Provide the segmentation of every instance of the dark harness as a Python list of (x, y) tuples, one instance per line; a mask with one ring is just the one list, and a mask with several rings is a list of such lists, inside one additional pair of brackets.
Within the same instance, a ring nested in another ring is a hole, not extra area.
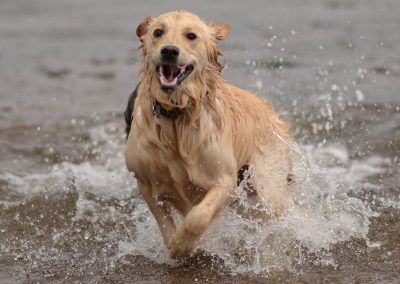
[(170, 110), (168, 110), (162, 107), (162, 105), (156, 100), (154, 100), (153, 103), (153, 113), (156, 118), (160, 119), (161, 117), (162, 116), (173, 120), (177, 118), (182, 112), (182, 109), (178, 107), (177, 106)]
[[(177, 106), (170, 110), (166, 110), (158, 101), (154, 100), (153, 103), (153, 113), (156, 118), (159, 119), (163, 116), (165, 118), (173, 120), (177, 118), (184, 111), (178, 107)], [(131, 94), (129, 98), (129, 99), (124, 115), (126, 123), (126, 136), (128, 137), (131, 128), (132, 118), (132, 114), (134, 107), (135, 101), (138, 94), (138, 88), (140, 83), (139, 83)]]

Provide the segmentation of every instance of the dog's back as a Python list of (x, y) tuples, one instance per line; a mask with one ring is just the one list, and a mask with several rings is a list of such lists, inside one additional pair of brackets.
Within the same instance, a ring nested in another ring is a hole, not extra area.
[(138, 83), (135, 88), (133, 92), (131, 94), (128, 100), (127, 106), (124, 113), (124, 117), (126, 125), (126, 138), (128, 138), (131, 129), (132, 119), (132, 115), (134, 108), (135, 101), (138, 94), (138, 88), (140, 83)]

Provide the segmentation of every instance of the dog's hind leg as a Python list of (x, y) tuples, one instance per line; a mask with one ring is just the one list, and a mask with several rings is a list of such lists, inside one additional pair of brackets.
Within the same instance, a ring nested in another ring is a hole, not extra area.
[(253, 174), (252, 178), (255, 190), (257, 192), (256, 196), (258, 201), (271, 208), (271, 217), (280, 215), (284, 209), (290, 208), (293, 204), (293, 200), (288, 190), (288, 172), (290, 175), (291, 166), (287, 151), (283, 148), (279, 148), (275, 149), (270, 149), (270, 151), (264, 151), (254, 154), (251, 164), (253, 168)]
[(237, 173), (238, 177), (237, 186), (245, 192), (246, 196), (244, 202), (240, 202), (240, 200), (237, 200), (234, 205), (237, 211), (237, 213), (246, 218), (253, 220), (259, 220), (265, 222), (271, 218), (271, 214), (268, 213), (267, 207), (261, 191), (255, 182), (255, 177), (254, 170), (253, 166), (249, 166), (248, 164), (244, 164)]

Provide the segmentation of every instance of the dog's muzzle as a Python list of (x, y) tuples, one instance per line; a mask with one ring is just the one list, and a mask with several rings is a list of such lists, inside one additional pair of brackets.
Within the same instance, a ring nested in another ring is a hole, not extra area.
[(194, 69), (194, 64), (179, 64), (179, 57), (180, 51), (178, 47), (170, 45), (163, 47), (160, 52), (160, 64), (156, 66), (157, 78), (161, 86), (161, 88), (164, 92), (169, 93), (175, 90), (175, 89)]

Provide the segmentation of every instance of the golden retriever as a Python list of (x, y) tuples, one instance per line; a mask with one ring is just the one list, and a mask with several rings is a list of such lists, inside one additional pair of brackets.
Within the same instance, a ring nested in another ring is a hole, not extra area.
[[(221, 53), (217, 47), (217, 41), (226, 39), (229, 29), (227, 24), (213, 24), (204, 22), (196, 15), (183, 11), (166, 13), (156, 17), (149, 17), (137, 27), (136, 33), (140, 40), (143, 54), (143, 61), (140, 72), (142, 79), (137, 91), (131, 118), (131, 128), (128, 138), (125, 155), (127, 168), (136, 175), (139, 190), (157, 222), (171, 258), (178, 259), (190, 256), (202, 235), (223, 208), (239, 197), (238, 183), (247, 176), (245, 184), (250, 201), (273, 208), (272, 215), (276, 215), (293, 203), (287, 191), (288, 176), (291, 172), (291, 162), (288, 144), (284, 141), (290, 141), (289, 126), (269, 104), (256, 95), (224, 82), (221, 73), (222, 66), (217, 59)], [(171, 214), (172, 207), (184, 217), (182, 224), (176, 225)]]

